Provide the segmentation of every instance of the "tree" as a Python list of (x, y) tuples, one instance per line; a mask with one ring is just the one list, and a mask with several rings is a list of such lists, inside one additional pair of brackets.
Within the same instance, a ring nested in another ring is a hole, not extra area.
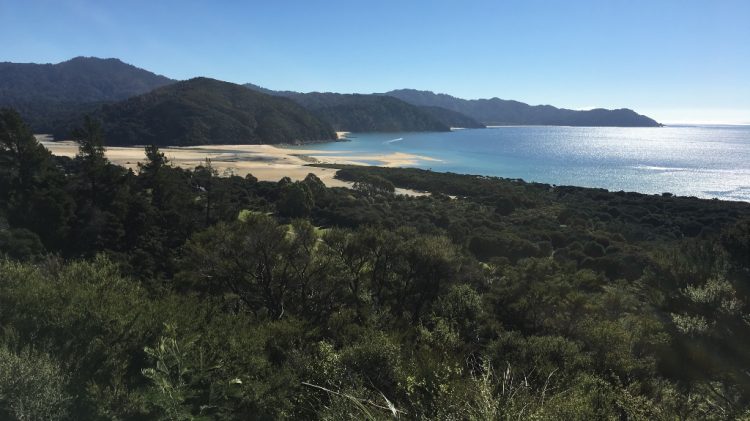
[(296, 183), (287, 184), (282, 187), (282, 194), (277, 206), (280, 215), (292, 218), (308, 217), (314, 205), (312, 195), (306, 184), (295, 182)]
[(147, 159), (147, 163), (138, 163), (139, 170), (139, 174), (151, 179), (158, 174), (161, 168), (169, 164), (169, 161), (163, 153), (162, 153), (157, 145), (149, 145), (145, 147), (145, 154)]
[(0, 256), (6, 255), (14, 259), (21, 260), (27, 260), (40, 255), (44, 252), (44, 248), (38, 236), (34, 233), (26, 229), (20, 228), (6, 230), (0, 230)]
[(404, 260), (403, 264), (396, 266), (397, 281), (388, 292), (395, 305), (394, 309), (397, 316), (401, 316), (404, 311), (408, 312), (412, 322), (418, 323), (422, 314), (423, 309), (434, 301), (443, 290), (455, 280), (455, 276), (460, 266), (460, 254), (455, 245), (446, 237), (417, 235), (414, 231), (404, 230), (398, 233), (402, 238), (398, 247)]
[(353, 188), (366, 194), (372, 196), (379, 194), (392, 194), (396, 191), (393, 183), (386, 179), (377, 175), (366, 175), (354, 182)]
[(145, 153), (147, 160), (145, 163), (138, 163), (140, 184), (147, 189), (150, 189), (154, 203), (158, 206), (163, 206), (165, 199), (164, 173), (163, 168), (169, 165), (169, 161), (156, 145), (150, 145), (145, 147)]
[(66, 182), (64, 174), (55, 166), (50, 154), (35, 138), (30, 130), (15, 111), (6, 109), (0, 111), (0, 211), (4, 206), (9, 221), (13, 226), (26, 228), (37, 234), (47, 246), (60, 247), (63, 243), (73, 205), (70, 197), (63, 187)]
[(89, 116), (86, 116), (82, 126), (74, 130), (72, 134), (73, 138), (79, 145), (79, 149), (76, 159), (81, 163), (82, 175), (88, 184), (86, 188), (90, 193), (91, 203), (97, 203), (99, 182), (102, 177), (108, 161), (105, 155), (104, 140), (100, 124)]
[(319, 177), (312, 173), (309, 173), (302, 182), (309, 190), (311, 192), (313, 199), (317, 199), (324, 195), (327, 190), (325, 185)]
[[(0, 194), (9, 195), (13, 192), (22, 194), (32, 188), (34, 184), (38, 184), (50, 165), (50, 155), (46, 148), (38, 142), (16, 111), (9, 109), (1, 109), (0, 114)], [(6, 200), (10, 197), (6, 196)]]
[(210, 158), (205, 158), (205, 164), (196, 168), (193, 177), (196, 186), (200, 193), (203, 202), (205, 222), (205, 226), (207, 227), (211, 225), (213, 221), (212, 212), (214, 205), (216, 193), (216, 184), (213, 180), (218, 177), (218, 172), (212, 165)]
[(342, 302), (355, 308), (358, 323), (364, 323), (366, 318), (365, 311), (366, 302), (370, 301), (365, 297), (372, 292), (368, 283), (370, 271), (373, 267), (373, 259), (381, 242), (377, 241), (382, 237), (373, 229), (363, 229), (356, 232), (348, 230), (334, 228), (326, 232), (322, 239), (321, 253), (328, 255), (333, 266), (329, 276), (332, 282), (339, 283), (346, 292), (342, 298)]
[(229, 292), (235, 294), (244, 308), (255, 313), (266, 312), (271, 318), (280, 318), (285, 314), (290, 295), (300, 291), (308, 281), (312, 252), (316, 239), (305, 225), (294, 225), (290, 228), (280, 226), (271, 218), (263, 214), (245, 213), (241, 220), (230, 224), (220, 223), (195, 235), (186, 245), (183, 274), (191, 288), (213, 295), (219, 295)]
[(722, 244), (738, 267), (750, 270), (750, 218), (736, 223), (733, 227), (726, 229), (721, 238)]
[(515, 210), (516, 206), (512, 199), (508, 197), (499, 197), (495, 203), (495, 212), (500, 215), (505, 216), (510, 215)]

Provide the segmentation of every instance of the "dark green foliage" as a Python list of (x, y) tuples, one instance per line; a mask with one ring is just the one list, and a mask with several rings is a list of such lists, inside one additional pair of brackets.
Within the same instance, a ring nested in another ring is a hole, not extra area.
[(27, 229), (21, 228), (6, 230), (0, 230), (0, 254), (15, 259), (25, 261), (43, 255), (45, 250), (38, 236), (33, 232)]
[(31, 420), (35, 419), (54, 420), (67, 419), (71, 396), (66, 394), (65, 389), (67, 379), (58, 363), (45, 354), (34, 352), (27, 348), (16, 353), (3, 345), (0, 349), (0, 418), (5, 419)]
[(100, 124), (89, 117), (86, 117), (82, 126), (73, 131), (72, 136), (79, 146), (79, 151), (76, 158), (80, 166), (82, 179), (82, 186), (90, 195), (92, 202), (96, 203), (96, 199), (99, 194), (100, 187), (97, 183), (104, 175), (108, 162), (104, 152), (104, 141)]
[[(120, 102), (103, 106), (93, 113), (95, 119), (100, 120), (109, 143), (119, 145), (192, 145), (215, 144), (299, 143), (312, 141), (336, 139), (332, 128), (290, 100), (259, 93), (234, 84), (206, 78), (196, 78), (182, 82), (178, 82)], [(56, 128), (54, 133), (57, 138), (64, 138), (71, 132), (70, 127), (79, 124), (80, 117)]]
[(244, 213), (242, 219), (231, 224), (219, 224), (195, 236), (186, 247), (185, 270), (182, 275), (189, 284), (189, 288), (212, 294), (232, 293), (241, 305), (257, 314), (261, 312), (277, 319), (284, 313), (289, 300), (288, 295), (298, 292), (307, 279), (301, 279), (310, 262), (309, 250), (313, 240), (307, 226), (300, 225), (288, 231), (285, 226), (277, 226), (269, 216)]
[(444, 94), (435, 94), (429, 91), (421, 91), (410, 89), (402, 89), (388, 92), (383, 95), (395, 97), (413, 105), (440, 107), (466, 115), (486, 125), (555, 125), (578, 126), (610, 126), (633, 127), (657, 127), (661, 125), (652, 119), (627, 109), (608, 110), (604, 109), (597, 109), (581, 111), (562, 109), (547, 105), (531, 106), (521, 102), (496, 98), (486, 99), (467, 100), (454, 97)]
[(438, 107), (417, 107), (395, 98), (378, 95), (325, 93), (316, 92), (302, 93), (287, 91), (273, 91), (251, 84), (245, 86), (253, 90), (267, 94), (289, 98), (311, 111), (339, 131), (364, 132), (437, 131), (446, 131), (453, 127), (478, 128), (484, 126), (470, 118), (456, 112)]
[(69, 228), (71, 214), (72, 200), (64, 190), (65, 183), (62, 172), (55, 164), (49, 152), (38, 142), (16, 112), (11, 110), (0, 110), (0, 195), (0, 199), (9, 222), (16, 227), (28, 228), (36, 233), (47, 246), (60, 247)]
[(510, 199), (506, 197), (502, 197), (497, 200), (495, 207), (495, 212), (501, 215), (506, 216), (511, 214), (516, 208), (516, 204)]
[(722, 243), (734, 261), (741, 267), (746, 269), (750, 269), (750, 219), (736, 223), (733, 227), (728, 228), (722, 235)]
[(515, 263), (521, 258), (534, 257), (540, 254), (539, 249), (533, 243), (519, 238), (513, 235), (499, 236), (483, 234), (485, 235), (475, 237), (471, 239), (468, 246), (470, 251), (481, 260), (488, 260), (493, 257), (504, 257)]
[(317, 116), (339, 131), (367, 132), (436, 131), (448, 131), (450, 126), (432, 113), (420, 109), (395, 98), (384, 97), (373, 95), (351, 94), (321, 93), (314, 92), (305, 94), (291, 93), (284, 95), (310, 110)]
[(388, 194), (393, 194), (395, 190), (394, 184), (382, 177), (375, 175), (365, 175), (357, 178), (352, 187), (357, 190), (367, 195)]
[(464, 342), (471, 343), (479, 339), (479, 326), (483, 316), (483, 308), (481, 295), (473, 288), (467, 284), (455, 284), (443, 295), (435, 302), (434, 311), (435, 316), (441, 320), (446, 322), (460, 337)]
[(0, 175), (2, 182), (0, 186), (0, 192), (4, 193), (2, 198), (6, 200), (10, 199), (8, 193), (15, 190), (20, 191), (30, 190), (48, 168), (49, 152), (36, 141), (31, 131), (25, 124), (19, 115), (13, 110), (3, 108), (0, 112), (0, 165)]
[(444, 108), (435, 106), (420, 106), (419, 109), (429, 114), (434, 118), (446, 125), (453, 128), (485, 128), (484, 124), (480, 123), (472, 118), (458, 112)]
[[(144, 148), (146, 159), (135, 173), (110, 164), (102, 154), (105, 143), (94, 121), (88, 121), (77, 134), (82, 149), (76, 159), (52, 158), (35, 140), (14, 112), (0, 113), (1, 166), (0, 259), (0, 419), (385, 419), (397, 414), (403, 419), (609, 419), (710, 420), (741, 419), (750, 415), (750, 383), (745, 372), (750, 363), (750, 272), (747, 259), (749, 204), (544, 185), (514, 180), (394, 168), (342, 167), (337, 176), (356, 185), (356, 189), (328, 188), (313, 174), (300, 181), (260, 182), (253, 177), (218, 176), (209, 161), (192, 171), (173, 167), (155, 145)], [(416, 198), (395, 194), (397, 186), (429, 192)]]
[(308, 217), (312, 209), (314, 203), (312, 193), (306, 183), (292, 183), (284, 186), (281, 192), (281, 196), (277, 206), (278, 211), (281, 216), (293, 218), (297, 218)]
[(587, 256), (591, 257), (596, 258), (604, 256), (606, 252), (603, 246), (593, 241), (588, 241), (584, 246), (583, 251)]

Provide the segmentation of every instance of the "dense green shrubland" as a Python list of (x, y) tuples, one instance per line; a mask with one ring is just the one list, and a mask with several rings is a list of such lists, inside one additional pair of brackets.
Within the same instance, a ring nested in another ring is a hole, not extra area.
[[(146, 149), (147, 160), (136, 173), (110, 164), (103, 155), (103, 139), (91, 121), (77, 132), (81, 153), (74, 159), (52, 157), (31, 135), (14, 112), (0, 114), (0, 251), (5, 257), (0, 264), (0, 419), (387, 419), (731, 419), (750, 415), (748, 284), (750, 277), (750, 205), (526, 183), (519, 181), (401, 169), (345, 167), (338, 176), (355, 182), (355, 189), (327, 188), (312, 174), (303, 181), (259, 182), (252, 177), (218, 177), (209, 162), (191, 172), (172, 167), (155, 146)], [(393, 195), (393, 186), (430, 191), (423, 198)]]

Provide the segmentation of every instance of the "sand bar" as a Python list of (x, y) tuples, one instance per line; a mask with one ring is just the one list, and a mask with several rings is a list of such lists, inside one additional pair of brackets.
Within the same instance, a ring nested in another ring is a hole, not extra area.
[[(222, 175), (234, 175), (243, 176), (251, 174), (262, 181), (277, 181), (286, 176), (294, 180), (301, 180), (310, 173), (316, 174), (328, 187), (351, 187), (351, 183), (333, 178), (337, 170), (331, 169), (305, 166), (312, 163), (333, 163), (359, 165), (368, 165), (372, 164), (389, 167), (410, 166), (421, 160), (435, 160), (428, 157), (398, 152), (389, 154), (365, 155), (354, 155), (346, 151), (333, 152), (311, 149), (287, 149), (270, 145), (204, 145), (188, 147), (165, 147), (159, 148), (174, 166), (190, 169), (205, 163), (206, 158), (210, 159), (213, 167)], [(137, 164), (145, 160), (144, 148), (140, 146), (125, 147), (113, 146), (106, 148), (106, 157), (114, 163), (137, 171)], [(51, 141), (40, 136), (40, 142), (55, 155), (74, 157), (78, 151), (78, 145), (71, 141)], [(397, 189), (398, 194), (420, 195), (424, 193), (403, 189)]]

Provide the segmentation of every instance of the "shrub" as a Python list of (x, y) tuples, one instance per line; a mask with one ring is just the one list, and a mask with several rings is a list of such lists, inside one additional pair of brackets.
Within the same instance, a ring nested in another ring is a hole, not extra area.
[(44, 247), (36, 234), (26, 229), (20, 229), (0, 230), (0, 255), (4, 254), (14, 259), (21, 260), (26, 260), (41, 255), (44, 251)]
[(0, 346), (0, 419), (15, 419), (21, 421), (30, 420), (58, 420), (66, 418), (71, 397), (65, 391), (67, 378), (57, 362), (45, 354), (34, 352), (29, 349), (25, 349), (18, 353), (13, 352), (5, 346)]

